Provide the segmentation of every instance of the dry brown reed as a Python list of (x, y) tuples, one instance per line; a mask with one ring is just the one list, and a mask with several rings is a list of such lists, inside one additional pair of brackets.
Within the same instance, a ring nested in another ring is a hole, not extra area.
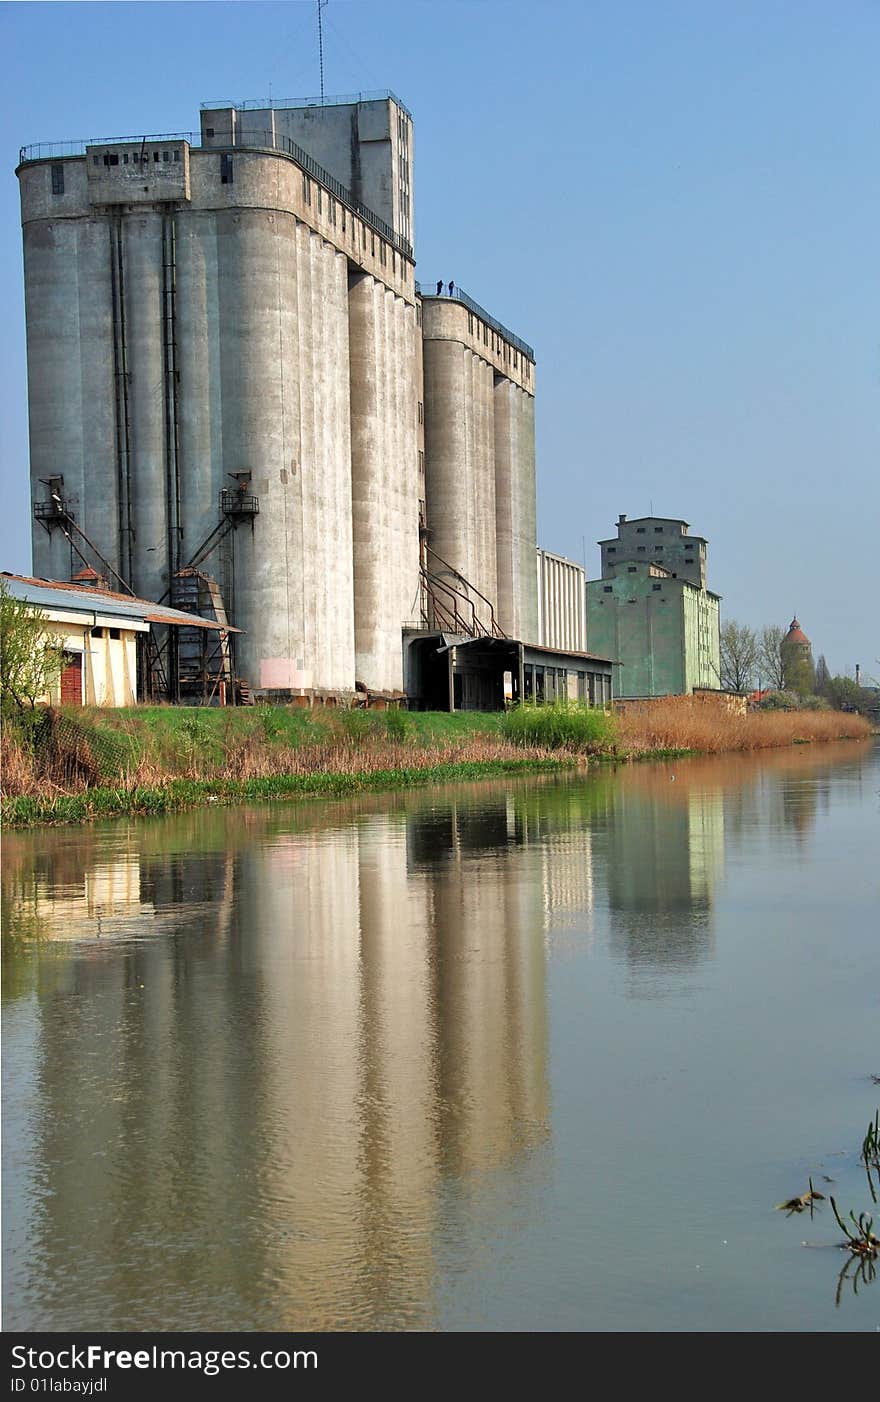
[(708, 702), (700, 698), (682, 696), (664, 698), (629, 707), (617, 717), (619, 744), (622, 752), (636, 754), (654, 751), (691, 750), (706, 754), (780, 747), (801, 743), (867, 738), (871, 730), (869, 722), (862, 716), (832, 711), (750, 711), (744, 714), (733, 713), (720, 704)]

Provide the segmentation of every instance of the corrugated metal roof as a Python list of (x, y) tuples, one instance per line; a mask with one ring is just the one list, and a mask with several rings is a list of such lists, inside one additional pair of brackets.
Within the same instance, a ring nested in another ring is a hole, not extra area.
[(226, 629), (216, 622), (191, 613), (128, 595), (110, 591), (91, 589), (72, 583), (19, 576), (4, 571), (0, 574), (11, 596), (43, 608), (109, 615), (119, 618), (130, 618), (152, 623), (204, 628), (220, 631), (241, 632), (228, 624)]

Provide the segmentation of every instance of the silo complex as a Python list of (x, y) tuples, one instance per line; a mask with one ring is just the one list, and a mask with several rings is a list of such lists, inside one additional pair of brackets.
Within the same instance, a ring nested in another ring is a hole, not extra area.
[[(392, 94), (312, 105), (276, 103), (204, 107), (200, 133), (22, 149), (20, 168), (24, 250), (35, 575), (66, 580), (84, 556), (112, 571), (142, 597), (173, 600), (179, 570), (196, 565), (217, 580), (229, 619), (238, 628), (236, 670), (251, 688), (276, 696), (344, 699), (359, 691), (400, 695), (404, 686), (402, 628), (432, 624), (424, 583), (438, 556), (459, 590), (511, 637), (536, 640), (534, 366), (531, 350), (464, 295), (422, 297), (413, 275), (412, 118)], [(45, 507), (51, 495), (61, 504), (57, 518)]]

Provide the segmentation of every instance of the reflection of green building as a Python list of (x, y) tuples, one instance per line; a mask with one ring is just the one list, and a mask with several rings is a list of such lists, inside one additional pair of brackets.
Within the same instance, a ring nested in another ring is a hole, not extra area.
[(614, 694), (625, 698), (689, 693), (695, 689), (720, 687), (720, 643), (719, 596), (705, 587), (706, 541), (689, 535), (687, 522), (669, 518), (641, 518), (630, 522), (621, 515), (616, 539), (599, 542), (602, 550), (602, 579), (587, 582), (587, 637), (590, 648), (619, 661), (614, 678)]
[(654, 783), (622, 782), (609, 794), (606, 836), (608, 895), (613, 947), (633, 970), (691, 966), (704, 957), (710, 948), (711, 913), (716, 885), (723, 871), (725, 823), (722, 792), (687, 785), (686, 771), (674, 789), (666, 768), (657, 770)]

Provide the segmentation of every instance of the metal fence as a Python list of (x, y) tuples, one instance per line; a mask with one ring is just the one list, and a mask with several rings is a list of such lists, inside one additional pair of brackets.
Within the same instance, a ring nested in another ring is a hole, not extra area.
[(227, 100), (200, 103), (200, 110), (220, 110), (232, 108), (239, 111), (271, 109), (278, 110), (318, 106), (330, 106), (349, 105), (369, 101), (392, 100), (408, 116), (412, 119), (412, 114), (398, 96), (390, 89), (384, 89), (350, 94), (290, 99), (255, 99), (238, 102), (231, 102)]
[(441, 297), (445, 300), (457, 301), (461, 303), (488, 326), (499, 334), (534, 364), (536, 359), (534, 349), (488, 312), (456, 284), (453, 284), (454, 290), (451, 295), (444, 291), (438, 293), (431, 288), (437, 285), (416, 281), (416, 292), (424, 298)]
[(31, 144), (20, 148), (19, 157), (19, 164), (31, 161), (70, 157), (83, 157), (86, 153), (87, 147), (98, 146), (133, 145), (144, 143), (183, 141), (196, 146), (201, 140), (200, 134), (191, 132), (176, 132), (109, 138), (90, 138), (82, 140)]
[(274, 151), (290, 158), (305, 172), (321, 184), (337, 199), (378, 233), (399, 252), (409, 259), (413, 257), (413, 246), (363, 203), (306, 152), (288, 137), (272, 132), (249, 132), (242, 141), (226, 147), (222, 141), (207, 147), (201, 145), (201, 133), (171, 133), (50, 143), (39, 143), (20, 148), (19, 163), (41, 160), (84, 156), (88, 146), (109, 146), (178, 141), (183, 141), (198, 149), (215, 151), (262, 150)]

